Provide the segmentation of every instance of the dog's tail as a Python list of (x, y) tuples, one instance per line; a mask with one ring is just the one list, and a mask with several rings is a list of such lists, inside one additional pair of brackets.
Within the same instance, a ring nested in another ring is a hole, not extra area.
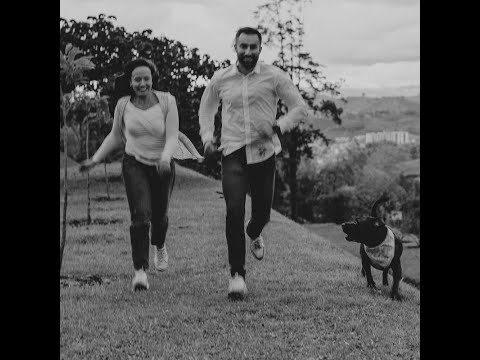
[(372, 207), (371, 214), (372, 217), (378, 217), (377, 210), (379, 205), (389, 200), (389, 198), (387, 194), (385, 193), (383, 193), (381, 197), (375, 201), (375, 202)]

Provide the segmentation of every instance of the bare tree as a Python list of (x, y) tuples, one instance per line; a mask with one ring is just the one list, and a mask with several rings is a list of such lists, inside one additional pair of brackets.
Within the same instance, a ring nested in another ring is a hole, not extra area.
[[(318, 93), (326, 93), (335, 96), (339, 95), (340, 83), (332, 83), (327, 81), (320, 69), (320, 64), (314, 61), (311, 56), (304, 48), (304, 35), (303, 8), (310, 0), (271, 0), (257, 7), (254, 16), (259, 24), (258, 28), (262, 35), (265, 45), (278, 50), (277, 59), (272, 63), (288, 73), (299, 90), (305, 101), (314, 114), (321, 112), (330, 116), (335, 123), (340, 124), (341, 120), (339, 116), (342, 112), (342, 108), (337, 108), (334, 102), (330, 100), (323, 100), (320, 104), (316, 102)], [(315, 140), (321, 138), (328, 146), (329, 140), (321, 130), (315, 128), (315, 119), (309, 118), (302, 122), (300, 126), (285, 134), (282, 138), (282, 147), (286, 150), (281, 161), (289, 190), (290, 216), (293, 220), (297, 220), (297, 194), (298, 190), (297, 175), (298, 165), (302, 156), (312, 157), (311, 145)], [(278, 106), (277, 117), (285, 114), (287, 110), (284, 104), (280, 101)]]
[(64, 130), (64, 154), (65, 158), (64, 163), (64, 202), (63, 211), (62, 234), (60, 249), (60, 266), (59, 270), (61, 271), (64, 249), (66, 241), (66, 218), (68, 199), (67, 174), (67, 161), (68, 157), (67, 146), (67, 113), (70, 108), (70, 98), (69, 94), (65, 94), (64, 88), (70, 88), (87, 82), (84, 72), (94, 68), (95, 66), (90, 60), (91, 56), (77, 56), (82, 54), (78, 48), (72, 46), (72, 45), (68, 43), (63, 54), (60, 50), (60, 93)]

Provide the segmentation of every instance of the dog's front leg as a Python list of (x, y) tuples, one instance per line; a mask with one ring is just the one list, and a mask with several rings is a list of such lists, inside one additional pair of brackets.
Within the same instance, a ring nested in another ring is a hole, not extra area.
[(399, 285), (400, 281), (402, 278), (402, 269), (401, 264), (399, 259), (392, 265), (393, 275), (393, 283), (391, 293), (391, 298), (394, 300), (398, 300), (398, 301), (402, 300), (402, 296), (399, 293)]
[(367, 280), (367, 285), (369, 288), (376, 289), (376, 285), (373, 279), (372, 273), (371, 272), (371, 268), (370, 261), (366, 255), (362, 251), (362, 267), (365, 273)]
[(383, 279), (383, 286), (387, 286), (389, 285), (388, 280), (388, 272), (389, 268), (387, 268), (383, 271), (382, 275), (383, 275), (382, 281)]

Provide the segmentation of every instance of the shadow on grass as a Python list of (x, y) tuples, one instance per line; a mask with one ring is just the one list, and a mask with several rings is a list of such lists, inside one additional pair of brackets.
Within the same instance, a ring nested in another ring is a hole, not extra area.
[(89, 224), (87, 219), (73, 219), (68, 222), (68, 224), (74, 227), (79, 227), (89, 225), (103, 225), (121, 223), (123, 219), (106, 219), (98, 218), (96, 219), (91, 219), (93, 220)]
[(94, 201), (101, 202), (106, 202), (122, 200), (125, 198), (121, 197), (112, 197), (102, 196), (98, 196), (91, 199)]
[[(123, 182), (123, 177), (120, 173), (119, 175), (112, 175), (108, 176), (108, 182), (111, 183), (116, 183)], [(94, 177), (93, 180), (94, 181), (98, 183), (104, 183), (106, 178), (99, 175), (98, 177)]]
[(419, 290), (420, 290), (420, 281), (415, 280), (408, 277), (403, 277), (403, 279), (402, 281), (408, 284), (413, 286)]
[(66, 287), (81, 286), (79, 287), (86, 286), (99, 285), (111, 283), (111, 279), (103, 278), (103, 279), (98, 275), (77, 276), (71, 275), (60, 275), (60, 286), (65, 288)]

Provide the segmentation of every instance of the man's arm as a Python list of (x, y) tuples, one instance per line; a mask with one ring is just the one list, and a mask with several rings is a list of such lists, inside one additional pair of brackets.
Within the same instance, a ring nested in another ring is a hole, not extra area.
[(276, 78), (275, 89), (278, 96), (285, 104), (288, 108), (288, 113), (277, 120), (277, 125), (274, 125), (273, 130), (279, 135), (289, 131), (298, 125), (302, 119), (307, 118), (308, 114), (307, 107), (298, 89), (288, 75), (288, 74), (283, 71), (279, 71)]
[(204, 146), (213, 140), (214, 128), (214, 118), (217, 111), (220, 100), (218, 96), (217, 87), (216, 89), (217, 77), (214, 73), (210, 82), (205, 89), (203, 94), (201, 100), (199, 111), (199, 122), (200, 130), (199, 132)]

